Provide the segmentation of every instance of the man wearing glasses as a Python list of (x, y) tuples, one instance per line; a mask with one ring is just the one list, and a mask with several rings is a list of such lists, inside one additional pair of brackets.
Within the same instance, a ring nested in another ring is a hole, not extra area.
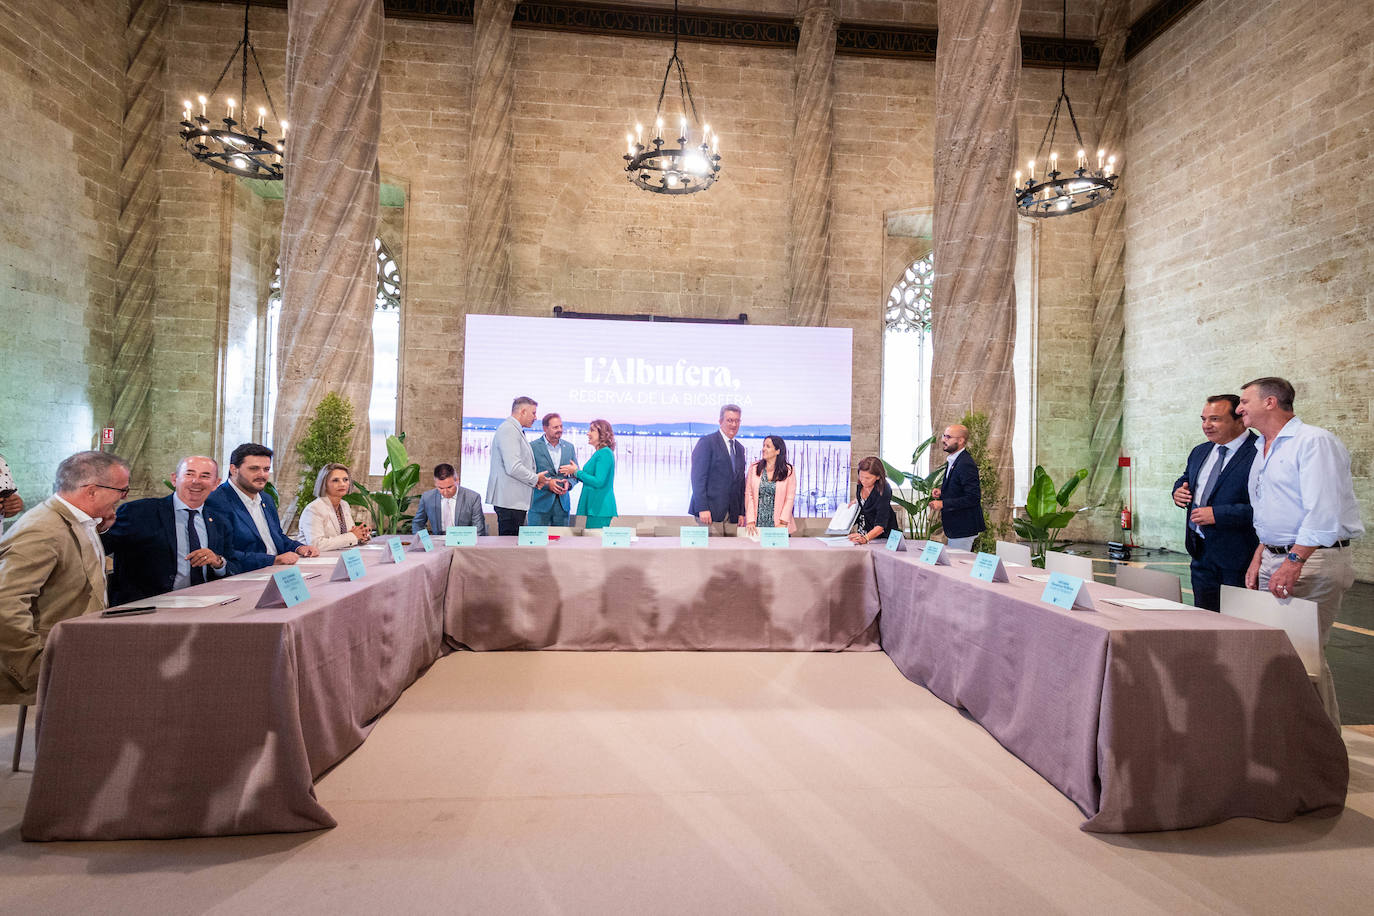
[(0, 541), (0, 703), (32, 703), (35, 699), (43, 643), (51, 629), (61, 620), (102, 610), (107, 606), (105, 556), (99, 534), (115, 522), (117, 505), (128, 495), (130, 474), (127, 462), (110, 453), (87, 451), (68, 457), (57, 467), (54, 495), (24, 515)]

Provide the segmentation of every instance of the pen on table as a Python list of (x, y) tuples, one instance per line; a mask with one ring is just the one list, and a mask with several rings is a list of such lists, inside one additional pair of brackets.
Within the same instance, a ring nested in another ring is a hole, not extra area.
[(220, 602), (219, 601), (217, 606), (223, 606), (240, 600), (240, 596), (234, 596)]

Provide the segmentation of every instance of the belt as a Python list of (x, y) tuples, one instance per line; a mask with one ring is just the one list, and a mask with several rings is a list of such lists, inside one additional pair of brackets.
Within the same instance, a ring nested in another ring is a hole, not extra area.
[[(1285, 555), (1292, 550), (1294, 545), (1279, 546), (1264, 544), (1264, 548), (1272, 554), (1281, 555)], [(1350, 539), (1343, 539), (1331, 545), (1315, 548), (1318, 549), (1335, 549), (1348, 548), (1350, 544)]]

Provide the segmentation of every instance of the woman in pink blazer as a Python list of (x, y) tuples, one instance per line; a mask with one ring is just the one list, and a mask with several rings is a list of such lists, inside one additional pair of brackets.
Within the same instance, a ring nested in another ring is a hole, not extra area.
[(790, 533), (795, 533), (796, 526), (792, 516), (797, 489), (797, 477), (794, 467), (787, 462), (786, 444), (780, 436), (770, 435), (765, 438), (762, 447), (762, 458), (752, 466), (747, 474), (745, 500), (747, 533), (755, 535), (758, 527), (786, 527)]

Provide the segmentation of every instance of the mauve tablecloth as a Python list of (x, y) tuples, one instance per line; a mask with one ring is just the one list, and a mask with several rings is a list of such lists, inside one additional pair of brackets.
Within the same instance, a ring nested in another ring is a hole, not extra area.
[(1205, 611), (1142, 611), (1103, 603), (1102, 598), (1131, 596), (1131, 592), (1097, 583), (1088, 587), (1098, 611), (1064, 611), (1039, 600), (1044, 585), (1019, 579), (1014, 568), (1011, 583), (987, 584), (970, 578), (966, 563), (939, 568), (918, 563), (916, 554), (875, 553), (881, 607), (881, 645), (904, 675), (949, 703), (966, 710), (1001, 743), (1058, 788), (1089, 817), (1082, 829), (1097, 832), (1153, 831), (1201, 826), (1240, 816), (1279, 821), (1344, 805), (1349, 769), (1344, 742), (1327, 717), (1287, 636), (1281, 631)]
[(732, 650), (877, 650), (878, 599), (869, 549), (829, 547), (815, 539), (793, 538), (785, 548), (766, 548), (746, 539), (711, 538), (706, 548), (683, 548), (675, 538), (643, 538), (624, 548), (603, 548), (595, 536), (565, 538), (544, 548), (518, 547), (514, 537), (482, 538), (478, 546), (454, 551), (445, 632), (454, 644), (476, 650), (529, 649)]
[(178, 593), (239, 595), (237, 603), (202, 609), (162, 609), (151, 615), (117, 618), (82, 617), (55, 626), (46, 645), (41, 676), (37, 755), (21, 836), (29, 840), (155, 838), (303, 831), (336, 825), (314, 796), (313, 780), (363, 742), (373, 721), (440, 653), (450, 551), (439, 549), (430, 554), (410, 553), (400, 566), (382, 562), (381, 552), (365, 552), (366, 576), (356, 582), (328, 582), (329, 567), (301, 567), (324, 575), (307, 581), (312, 597), (294, 608), (254, 609), (266, 583), (233, 578)]

